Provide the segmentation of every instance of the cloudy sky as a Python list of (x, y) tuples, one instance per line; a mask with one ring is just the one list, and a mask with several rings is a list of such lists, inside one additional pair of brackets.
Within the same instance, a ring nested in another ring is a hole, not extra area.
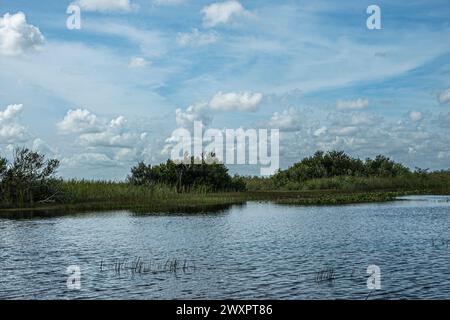
[[(157, 164), (169, 157), (164, 152), (173, 130), (179, 127), (192, 128), (192, 121), (199, 120), (211, 128), (279, 128), (281, 133), (280, 163), (285, 167), (319, 149), (326, 150), (339, 149), (362, 158), (382, 153), (413, 167), (440, 169), (450, 167), (450, 6), (449, 0), (399, 1), (282, 1), (248, 0), (217, 2), (198, 0), (0, 0), (0, 154), (7, 157), (15, 146), (24, 145), (62, 160), (60, 172), (64, 177), (123, 179), (132, 165), (141, 160)], [(369, 30), (366, 25), (367, 7), (376, 3), (381, 9), (381, 30)], [(73, 3), (81, 8), (81, 29), (67, 29), (67, 7)]]

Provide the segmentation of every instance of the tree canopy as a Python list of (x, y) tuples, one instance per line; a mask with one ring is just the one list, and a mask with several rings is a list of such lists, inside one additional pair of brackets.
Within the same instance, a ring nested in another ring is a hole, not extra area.
[(364, 162), (360, 159), (351, 157), (342, 151), (328, 151), (330, 152), (317, 151), (314, 155), (303, 159), (289, 168), (278, 172), (273, 178), (277, 181), (291, 181), (300, 182), (312, 179), (329, 178), (339, 176), (350, 176), (367, 177), (371, 176), (384, 177), (393, 177), (410, 173), (409, 169), (401, 164), (397, 163), (385, 156), (379, 155), (373, 159), (367, 158)]
[(28, 203), (41, 202), (52, 199), (57, 193), (55, 189), (56, 178), (54, 176), (59, 165), (59, 161), (55, 159), (46, 160), (44, 155), (30, 150), (26, 148), (15, 148), (12, 163), (4, 158), (0, 158), (0, 202), (5, 204), (14, 205), (22, 205)]
[(242, 178), (229, 176), (228, 169), (224, 164), (217, 161), (212, 161), (214, 157), (213, 155), (199, 159), (195, 159), (191, 157), (190, 161), (176, 162), (169, 160), (165, 163), (153, 166), (141, 162), (131, 169), (131, 174), (128, 178), (129, 182), (136, 185), (151, 185), (162, 184), (175, 187), (178, 192), (186, 192), (198, 189), (203, 189), (209, 191), (241, 191), (245, 190), (245, 183)]

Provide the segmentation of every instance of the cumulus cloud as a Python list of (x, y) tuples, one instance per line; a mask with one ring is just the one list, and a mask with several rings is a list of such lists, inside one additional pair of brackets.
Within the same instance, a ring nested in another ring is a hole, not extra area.
[(133, 10), (137, 8), (136, 5), (131, 3), (130, 0), (76, 0), (75, 4), (79, 5), (81, 9), (87, 11), (110, 12), (128, 12)]
[[(367, 119), (373, 119), (368, 126), (360, 115), (367, 114), (358, 112), (354, 118), (352, 113), (336, 112), (332, 113), (327, 117), (315, 117), (322, 112), (306, 112), (302, 120), (303, 125), (298, 131), (283, 133), (280, 146), (283, 156), (281, 161), (288, 165), (304, 157), (312, 154), (317, 150), (343, 150), (355, 156), (363, 158), (368, 157), (373, 157), (381, 153), (412, 167), (417, 166), (421, 167), (448, 168), (448, 160), (445, 156), (445, 152), (450, 151), (450, 137), (447, 124), (444, 130), (437, 128), (445, 114), (428, 115), (422, 112), (422, 119), (417, 122), (412, 121), (409, 112), (401, 117), (387, 117), (376, 114), (368, 114)], [(441, 158), (437, 157), (440, 151)]]
[(450, 101), (450, 88), (438, 94), (438, 99), (439, 103), (444, 104)]
[(87, 147), (132, 148), (139, 145), (142, 141), (146, 139), (146, 135), (141, 132), (136, 132), (127, 126), (127, 121), (124, 116), (118, 116), (108, 121), (106, 118), (100, 118), (96, 115), (85, 109), (78, 109), (74, 110), (69, 110), (63, 120), (57, 124), (61, 134), (78, 134), (78, 142), (82, 145)]
[(3, 123), (7, 121), (16, 118), (21, 112), (22, 114), (23, 106), (22, 104), (17, 104), (13, 105), (8, 105), (4, 111), (0, 111), (0, 123)]
[(69, 110), (63, 120), (57, 124), (61, 133), (76, 135), (75, 144), (84, 149), (89, 151), (75, 156), (65, 157), (63, 163), (65, 167), (70, 168), (80, 167), (86, 165), (91, 167), (102, 166), (125, 166), (131, 163), (147, 158), (150, 142), (148, 135), (136, 128), (136, 123), (129, 124), (126, 118), (120, 115), (112, 118), (100, 117), (85, 109), (78, 109), (74, 110)]
[(354, 126), (347, 126), (343, 127), (339, 127), (333, 128), (329, 132), (337, 136), (345, 136), (354, 135), (357, 131), (358, 133), (358, 127)]
[(187, 33), (179, 33), (176, 40), (178, 45), (182, 47), (192, 46), (193, 47), (197, 47), (206, 45), (214, 43), (218, 40), (219, 36), (218, 36), (217, 32), (213, 31), (207, 32), (200, 32), (198, 29), (194, 28), (191, 32)]
[(275, 112), (267, 123), (269, 127), (279, 129), (285, 131), (295, 131), (300, 129), (301, 125), (301, 119), (299, 113), (294, 108), (290, 108), (281, 112)]
[(213, 96), (209, 102), (199, 102), (190, 106), (184, 111), (180, 108), (176, 109), (176, 124), (184, 128), (191, 128), (194, 121), (201, 121), (206, 127), (211, 123), (213, 118), (212, 113), (220, 111), (228, 112), (230, 111), (251, 112), (255, 112), (263, 97), (262, 93), (240, 92), (233, 92), (225, 93), (219, 92)]
[(421, 121), (423, 118), (423, 114), (421, 112), (417, 111), (412, 111), (409, 113), (409, 117), (411, 121), (416, 122)]
[(16, 105), (11, 105), (7, 106), (5, 110), (0, 112), (0, 144), (6, 144), (23, 142), (27, 140), (28, 136), (27, 129), (22, 125), (18, 121), (20, 115), (23, 109), (23, 105), (20, 104)]
[(120, 165), (117, 161), (115, 161), (103, 153), (98, 153), (92, 152), (90, 153), (84, 153), (78, 154), (68, 157), (64, 157), (61, 162), (61, 165), (66, 168), (94, 167), (102, 168), (107, 167), (116, 167)]
[(84, 133), (97, 132), (101, 130), (101, 126), (97, 116), (93, 114), (89, 111), (85, 109), (77, 109), (75, 110), (69, 110), (63, 120), (57, 124), (59, 131), (64, 134), (79, 133)]
[(37, 138), (33, 140), (31, 149), (34, 151), (36, 151), (42, 154), (44, 154), (48, 157), (54, 157), (58, 155), (58, 154), (57, 150), (52, 147), (43, 140), (39, 138)]
[(325, 126), (323, 126), (319, 128), (314, 130), (313, 133), (313, 135), (317, 137), (322, 135), (326, 134), (327, 130), (327, 127)]
[(79, 136), (79, 141), (82, 145), (90, 147), (96, 147), (119, 148), (132, 149), (139, 145), (146, 139), (146, 135), (140, 132), (135, 132), (126, 127), (126, 119), (122, 116), (118, 116), (110, 121), (108, 124), (102, 127), (100, 132), (86, 133)]
[(338, 139), (342, 137), (351, 137), (352, 143), (361, 137), (361, 132), (366, 132), (375, 127), (383, 123), (384, 119), (380, 115), (371, 113), (363, 112), (334, 112), (329, 114), (328, 118), (329, 122), (327, 126), (327, 130), (326, 133), (329, 134), (329, 138)]
[(82, 145), (92, 147), (106, 147), (129, 148), (133, 146), (140, 137), (140, 135), (135, 133), (123, 132), (126, 122), (125, 118), (122, 115), (115, 118), (108, 122), (104, 119), (100, 119), (89, 111), (84, 109), (77, 109), (75, 110), (69, 110), (63, 120), (57, 124), (58, 127), (61, 133), (66, 134), (79, 134), (78, 140)]
[(131, 59), (128, 66), (130, 67), (128, 68), (142, 68), (146, 67), (149, 63), (150, 62), (141, 57), (135, 57)]
[(356, 100), (338, 100), (336, 104), (337, 109), (340, 110), (358, 110), (367, 108), (369, 105), (369, 103), (368, 99), (362, 99), (360, 98)]
[(0, 54), (11, 56), (15, 56), (22, 55), (28, 51), (40, 49), (44, 42), (44, 37), (38, 28), (26, 22), (26, 16), (22, 11), (15, 14), (6, 13), (0, 20)]
[(377, 116), (373, 114), (365, 113), (355, 113), (351, 115), (350, 120), (350, 124), (356, 126), (371, 126), (381, 121), (380, 117)]
[(203, 17), (203, 25), (206, 27), (212, 27), (216, 26), (220, 24), (229, 24), (237, 17), (247, 16), (251, 16), (251, 13), (242, 6), (240, 2), (233, 0), (229, 1), (221, 2), (211, 4), (206, 6), (202, 9)]
[(211, 100), (209, 103), (210, 108), (213, 110), (230, 111), (234, 110), (243, 111), (248, 111), (252, 112), (256, 110), (261, 101), (263, 97), (262, 93), (240, 92), (232, 92), (226, 93), (218, 92)]
[(178, 126), (186, 128), (191, 128), (195, 121), (200, 121), (206, 126), (210, 124), (212, 120), (212, 116), (208, 112), (208, 105), (204, 103), (198, 103), (188, 107), (184, 112), (180, 108), (176, 109), (176, 122)]
[(108, 130), (103, 132), (88, 134), (84, 134), (80, 136), (79, 140), (82, 145), (93, 147), (103, 147), (126, 148), (132, 148), (138, 141), (140, 137), (140, 134), (126, 132), (122, 133), (115, 132), (111, 130)]

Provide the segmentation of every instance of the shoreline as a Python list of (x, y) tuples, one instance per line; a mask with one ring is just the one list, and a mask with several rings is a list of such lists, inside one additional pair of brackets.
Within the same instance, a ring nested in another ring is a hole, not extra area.
[(125, 210), (140, 214), (150, 213), (157, 214), (184, 213), (203, 213), (223, 211), (234, 205), (243, 205), (250, 201), (269, 202), (282, 205), (315, 206), (340, 205), (347, 205), (365, 203), (380, 203), (394, 201), (398, 196), (417, 195), (449, 195), (449, 193), (438, 190), (414, 190), (400, 191), (384, 190), (367, 192), (363, 191), (356, 191), (352, 192), (339, 190), (308, 190), (304, 191), (254, 191), (196, 194), (190, 193), (173, 195), (163, 199), (153, 199), (143, 198), (128, 202), (115, 201), (114, 199), (75, 203), (45, 204), (27, 207), (9, 208), (0, 208), (0, 217), (19, 217), (23, 215), (31, 215), (35, 214), (42, 215), (56, 216), (68, 213), (102, 212)]

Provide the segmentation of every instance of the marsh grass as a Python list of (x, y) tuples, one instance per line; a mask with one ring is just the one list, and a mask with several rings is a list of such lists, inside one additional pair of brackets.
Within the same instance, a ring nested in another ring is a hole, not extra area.
[[(282, 205), (331, 205), (370, 202), (392, 201), (399, 193), (350, 193), (334, 190), (325, 191), (321, 190), (299, 191), (266, 191), (219, 193), (192, 193), (180, 194), (173, 192), (159, 192), (163, 189), (150, 191), (139, 187), (121, 185), (117, 186), (112, 186), (107, 183), (100, 183), (96, 182), (92, 185), (88, 182), (71, 184), (69, 188), (81, 188), (75, 193), (78, 197), (73, 197), (70, 202), (43, 206), (30, 206), (26, 208), (18, 208), (0, 209), (0, 216), (14, 218), (47, 217), (64, 214), (79, 214), (97, 211), (110, 211), (125, 210), (137, 215), (148, 214), (189, 214), (218, 213), (228, 209), (232, 206), (244, 205), (247, 201), (270, 202)], [(130, 193), (126, 193), (128, 189)]]
[(222, 164), (208, 165), (202, 158), (202, 164), (197, 166), (177, 164), (171, 161), (157, 166), (152, 166), (141, 163), (131, 169), (131, 173), (126, 182), (82, 180), (63, 180), (54, 176), (59, 161), (52, 159), (46, 161), (44, 155), (23, 148), (16, 151), (15, 160), (11, 163), (0, 157), (0, 212), (2, 216), (27, 214), (52, 215), (56, 212), (68, 213), (92, 211), (126, 210), (137, 214), (148, 213), (191, 213), (216, 212), (227, 209), (232, 205), (240, 205), (250, 201), (268, 201), (280, 204), (311, 205), (332, 205), (371, 202), (392, 201), (396, 196), (416, 194), (450, 194), (450, 170), (431, 172), (417, 168), (414, 172), (382, 155), (363, 161), (350, 157), (341, 151), (319, 152), (268, 178), (230, 176), (226, 167)]
[(349, 192), (395, 191), (407, 191), (416, 190), (427, 191), (440, 194), (450, 194), (450, 172), (433, 172), (424, 174), (414, 173), (392, 177), (366, 177), (344, 176), (339, 176), (328, 178), (312, 179), (300, 182), (288, 181), (278, 185), (274, 179), (268, 178), (264, 179), (260, 178), (246, 178), (247, 189), (251, 191), (276, 190), (304, 191), (307, 190), (337, 190)]
[(209, 192), (205, 190), (199, 189), (183, 193), (177, 192), (176, 188), (164, 185), (140, 186), (123, 182), (78, 180), (60, 181), (59, 189), (63, 195), (64, 201), (60, 203), (48, 204), (37, 204), (19, 208), (9, 207), (0, 208), (2, 216), (26, 217), (30, 215), (43, 216), (50, 216), (65, 213), (76, 213), (97, 211), (126, 210), (137, 214), (154, 213), (204, 213), (224, 211), (233, 205), (242, 205), (249, 201), (263, 201), (286, 205), (335, 205), (392, 201), (398, 196), (418, 194), (450, 194), (450, 179), (448, 173), (433, 173), (425, 175), (411, 175), (407, 177), (392, 177), (388, 178), (372, 177), (363, 178), (359, 177), (338, 177), (309, 180), (302, 183), (290, 184), (280, 187), (276, 187), (271, 184), (269, 179), (247, 179), (247, 191), (239, 192)]

